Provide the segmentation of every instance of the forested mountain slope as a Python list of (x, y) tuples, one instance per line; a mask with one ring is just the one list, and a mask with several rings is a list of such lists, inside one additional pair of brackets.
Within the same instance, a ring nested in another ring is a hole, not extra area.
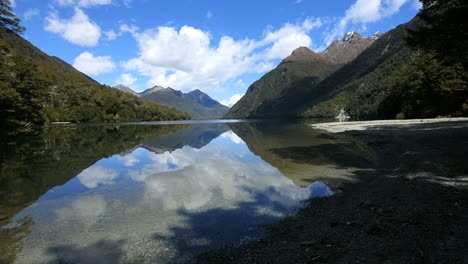
[(292, 52), (292, 54), (286, 58), (274, 69), (250, 86), (243, 97), (231, 108), (226, 117), (231, 118), (242, 118), (271, 117), (291, 115), (292, 111), (315, 86), (346, 63), (352, 60), (373, 43), (380, 35), (378, 34), (371, 37), (364, 37), (356, 32), (350, 32), (341, 39), (332, 42), (324, 52), (320, 53), (316, 53), (305, 47), (301, 47)]
[(102, 122), (152, 120), (163, 120), (186, 119), (191, 118), (188, 114), (169, 107), (150, 103), (128, 94), (98, 83), (58, 58), (47, 55), (27, 41), (10, 30), (0, 24), (0, 106), (0, 121), (5, 127), (56, 121), (83, 122)]

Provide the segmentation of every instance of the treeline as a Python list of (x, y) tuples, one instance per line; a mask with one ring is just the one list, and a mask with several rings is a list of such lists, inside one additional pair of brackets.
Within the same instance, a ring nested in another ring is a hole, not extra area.
[(56, 58), (48, 56), (14, 33), (10, 30), (0, 25), (0, 121), (3, 127), (21, 127), (48, 122), (66, 121), (71, 122), (109, 122), (132, 121), (150, 121), (190, 119), (190, 115), (173, 108), (144, 101), (135, 96), (99, 84), (62, 61)]
[(468, 62), (468, 25), (465, 21), (468, 8), (466, 1), (460, 0), (422, 0), (423, 8), (417, 17), (421, 20), (421, 27), (410, 31), (408, 42), (415, 51), (415, 56), (399, 70), (395, 76), (393, 85), (389, 87), (389, 95), (383, 103), (380, 111), (384, 116), (404, 118), (446, 116), (460, 116), (468, 114), (468, 76), (467, 72)]

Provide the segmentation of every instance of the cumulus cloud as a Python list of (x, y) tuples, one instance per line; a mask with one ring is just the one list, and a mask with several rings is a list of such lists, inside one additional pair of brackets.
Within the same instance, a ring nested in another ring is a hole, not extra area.
[(32, 19), (34, 17), (39, 15), (40, 14), (40, 10), (37, 8), (33, 8), (26, 10), (23, 16), (25, 21)]
[(112, 184), (119, 174), (118, 173), (118, 172), (112, 169), (103, 167), (98, 165), (97, 165), (90, 167), (81, 172), (77, 177), (82, 184), (88, 188), (95, 188), (99, 185), (108, 184)]
[[(268, 30), (265, 35), (264, 39), (261, 41), (264, 43), (272, 43), (272, 47), (266, 51), (265, 57), (268, 59), (284, 58), (287, 55), (293, 50), (300, 46), (304, 46), (308, 47), (312, 44), (312, 40), (307, 33), (314, 28), (319, 27), (323, 24), (320, 19), (314, 20), (307, 19), (300, 26), (292, 24), (286, 24), (281, 28), (279, 30), (275, 31)], [(302, 45), (298, 45), (299, 42)]]
[(398, 12), (402, 6), (411, 0), (357, 0), (345, 13), (344, 17), (340, 20), (336, 27), (326, 37), (326, 42), (330, 43), (337, 38), (343, 35), (350, 24), (354, 25), (359, 24), (363, 26), (368, 23), (375, 22), (392, 15)]
[(65, 39), (70, 42), (77, 45), (82, 46), (92, 47), (97, 45), (101, 34), (101, 30), (99, 26), (94, 22), (90, 20), (88, 16), (79, 8), (75, 8), (75, 13), (71, 18), (65, 19), (60, 18), (55, 11), (50, 12), (46, 19), (46, 24), (44, 30), (61, 35)]
[(112, 60), (110, 56), (95, 56), (88, 52), (82, 52), (79, 56), (75, 58), (73, 65), (75, 68), (84, 73), (91, 76), (95, 76), (113, 71), (116, 67)]
[[(226, 206), (225, 200), (230, 204), (235, 204), (252, 199), (252, 194), (261, 193), (264, 198), (272, 204), (280, 204), (286, 207), (294, 207), (299, 201), (312, 197), (326, 196), (333, 194), (324, 183), (317, 182), (305, 188), (298, 187), (289, 179), (281, 175), (277, 169), (264, 162), (253, 163), (243, 161), (247, 156), (240, 158), (238, 153), (232, 153), (232, 148), (222, 142), (210, 144), (200, 149), (196, 149), (186, 146), (177, 150), (160, 154), (150, 153), (152, 162), (128, 172), (128, 176), (134, 180), (145, 184), (144, 198), (151, 202), (157, 201), (166, 210), (197, 210), (215, 208), (222, 204)], [(241, 139), (231, 131), (224, 133), (219, 137), (228, 139), (242, 148), (241, 153), (245, 153), (246, 147)], [(267, 203), (263, 207), (271, 214), (282, 214), (273, 207), (266, 209)], [(249, 152), (242, 155), (254, 155)]]
[(268, 29), (261, 40), (254, 40), (248, 39), (236, 40), (229, 36), (222, 36), (218, 43), (213, 43), (212, 37), (208, 32), (189, 26), (184, 26), (179, 29), (167, 26), (163, 26), (141, 32), (134, 32), (133, 35), (138, 44), (140, 56), (127, 61), (122, 65), (128, 70), (136, 70), (141, 74), (150, 78), (147, 84), (148, 87), (156, 85), (173, 87), (184, 91), (188, 91), (202, 87), (206, 90), (211, 91), (218, 89), (226, 82), (243, 74), (251, 72), (261, 73), (271, 69), (274, 65), (273, 60), (283, 58), (290, 54), (294, 49), (300, 46), (310, 46), (312, 41), (308, 34), (313, 28), (321, 26), (320, 20), (309, 18), (298, 24), (287, 24), (276, 30)]
[(133, 74), (127, 73), (123, 73), (125, 74), (120, 75), (118, 79), (117, 79), (115, 83), (117, 84), (121, 84), (128, 87), (133, 88), (134, 83), (137, 81), (137, 78), (132, 75)]
[(231, 131), (229, 131), (224, 133), (219, 137), (226, 138), (230, 139), (233, 143), (238, 144), (245, 144), (243, 140), (233, 132)]
[(235, 94), (228, 99), (229, 100), (224, 100), (220, 102), (222, 104), (226, 106), (231, 107), (240, 100), (243, 96), (242, 94)]

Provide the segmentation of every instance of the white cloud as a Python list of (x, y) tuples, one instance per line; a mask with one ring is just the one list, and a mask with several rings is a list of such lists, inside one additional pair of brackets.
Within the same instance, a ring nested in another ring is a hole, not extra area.
[[(316, 27), (320, 27), (322, 24), (320, 19), (312, 20), (308, 19), (310, 20), (306, 20), (299, 26), (288, 23), (278, 30), (274, 31), (268, 30), (265, 35), (264, 42), (273, 44), (266, 54), (267, 59), (283, 58), (287, 55), (292, 51), (300, 46), (309, 46), (313, 43), (311, 39), (307, 34), (310, 30)], [(298, 45), (299, 42), (302, 45)]]
[(12, 8), (16, 7), (16, 3), (15, 0), (10, 0), (10, 5)]
[(44, 30), (58, 34), (59, 34), (68, 41), (76, 45), (92, 47), (97, 45), (101, 34), (101, 30), (99, 26), (94, 22), (90, 20), (88, 16), (79, 8), (75, 8), (75, 13), (71, 18), (67, 19), (63, 19), (59, 18), (57, 13), (53, 11), (46, 18), (46, 24)]
[(107, 184), (112, 184), (119, 174), (118, 172), (112, 169), (103, 167), (98, 165), (93, 166), (88, 168), (83, 171), (77, 176), (79, 180), (82, 184), (88, 188), (95, 188), (100, 185)]
[(418, 10), (422, 9), (422, 5), (423, 6), (421, 2), (418, 0), (413, 0), (413, 1), (412, 5), (414, 9)]
[(132, 153), (125, 155), (118, 158), (122, 161), (122, 162), (125, 167), (131, 167), (139, 163), (140, 161), (137, 156)]
[(40, 10), (37, 8), (31, 8), (27, 10), (26, 10), (23, 16), (25, 21), (32, 19), (34, 17), (39, 15), (40, 14)]
[(230, 139), (233, 143), (238, 144), (245, 144), (243, 140), (233, 132), (232, 131), (228, 131), (219, 136), (221, 137)]
[(121, 36), (126, 33), (135, 34), (139, 28), (134, 25), (121, 24), (117, 33), (113, 30), (106, 31), (105, 33), (104, 33), (109, 41), (113, 40)]
[(112, 4), (112, 0), (57, 0), (57, 3), (62, 6), (70, 6), (87, 7), (103, 5), (108, 5)]
[(358, 0), (346, 11), (345, 15), (339, 22), (332, 32), (326, 36), (326, 42), (330, 43), (337, 38), (342, 36), (346, 31), (349, 25), (349, 24), (365, 26), (365, 24), (375, 22), (399, 12), (400, 8), (406, 3), (411, 0)]
[(244, 96), (240, 94), (235, 94), (227, 100), (224, 100), (220, 102), (222, 104), (226, 106), (231, 107)]
[(105, 212), (108, 206), (104, 198), (100, 195), (94, 195), (90, 196), (80, 196), (64, 207), (55, 210), (56, 218), (56, 222), (63, 222), (68, 223), (72, 222), (76, 225), (78, 223), (88, 228), (94, 224), (98, 219), (98, 215), (99, 215)]
[(175, 88), (184, 91), (188, 91), (202, 87), (206, 90), (211, 91), (217, 90), (226, 82), (249, 72), (262, 73), (274, 67), (274, 60), (283, 58), (290, 54), (294, 49), (300, 46), (309, 46), (313, 43), (308, 34), (312, 28), (322, 26), (319, 19), (307, 19), (299, 24), (286, 24), (278, 30), (268, 29), (261, 40), (254, 40), (248, 39), (236, 40), (228, 36), (221, 37), (218, 43), (213, 43), (212, 37), (209, 33), (190, 26), (183, 26), (178, 30), (173, 27), (163, 26), (141, 32), (134, 31), (133, 35), (138, 44), (140, 56), (122, 64), (128, 70), (136, 70), (141, 74), (150, 78), (147, 84), (148, 87), (156, 85)]
[[(239, 160), (241, 153), (225, 152), (229, 145), (221, 143), (210, 144), (200, 149), (196, 149), (186, 146), (171, 152), (165, 152), (161, 154), (149, 153), (151, 162), (128, 172), (127, 176), (131, 179), (145, 184), (144, 197), (148, 202), (161, 204), (164, 210), (205, 210), (218, 207), (221, 203), (226, 208), (225, 200), (230, 204), (238, 204), (243, 201), (252, 200), (252, 193), (260, 193), (273, 204), (279, 204), (289, 207), (304, 199), (311, 197), (332, 195), (332, 193), (324, 183), (317, 182), (305, 188), (298, 187), (289, 179), (281, 175), (277, 169), (264, 162), (254, 163), (246, 163)], [(230, 131), (220, 135), (236, 144), (243, 145), (243, 141), (236, 134)], [(269, 208), (269, 213), (280, 213), (273, 208)]]
[(106, 36), (107, 40), (113, 40), (117, 38), (118, 36), (118, 35), (114, 30), (111, 30), (104, 32), (105, 36)]
[(75, 68), (84, 73), (91, 76), (95, 76), (113, 71), (116, 67), (112, 60), (110, 56), (95, 56), (88, 52), (82, 52), (79, 56), (75, 58), (73, 65)]
[(129, 73), (124, 73), (116, 80), (116, 84), (121, 84), (128, 87), (133, 88), (133, 85), (137, 80), (138, 79), (131, 74)]

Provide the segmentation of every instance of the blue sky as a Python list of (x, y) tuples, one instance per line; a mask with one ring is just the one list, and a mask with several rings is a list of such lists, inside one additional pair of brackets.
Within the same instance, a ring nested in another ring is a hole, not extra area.
[(348, 31), (356, 31), (368, 37), (377, 31), (385, 32), (400, 24), (408, 21), (418, 12), (419, 4), (418, 0), (274, 0), (227, 1), (213, 0), (173, 0), (169, 1), (155, 0), (13, 0), (14, 11), (27, 29), (23, 36), (48, 54), (61, 58), (101, 83), (113, 86), (120, 83), (139, 91), (158, 85), (177, 89), (187, 92), (197, 88), (229, 106), (242, 96), (250, 84), (274, 67), (297, 47), (306, 46), (317, 52), (323, 50), (332, 40), (342, 38)]

